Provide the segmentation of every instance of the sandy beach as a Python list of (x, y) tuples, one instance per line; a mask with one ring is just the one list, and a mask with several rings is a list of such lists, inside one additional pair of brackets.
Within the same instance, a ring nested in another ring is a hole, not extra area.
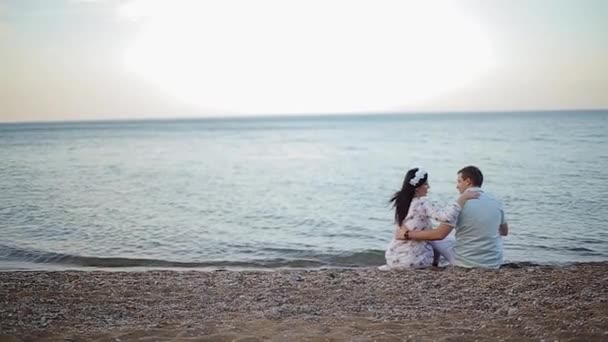
[(0, 272), (0, 341), (162, 341), (166, 340), (179, 341), (394, 341), (402, 340), (423, 341), (519, 341), (523, 340), (568, 341), (606, 341), (608, 335), (608, 262), (560, 266), (517, 265), (496, 270), (473, 270), (449, 268), (383, 272), (372, 268), (354, 269), (251, 271), (211, 271), (84, 272), (79, 271), (37, 272)]

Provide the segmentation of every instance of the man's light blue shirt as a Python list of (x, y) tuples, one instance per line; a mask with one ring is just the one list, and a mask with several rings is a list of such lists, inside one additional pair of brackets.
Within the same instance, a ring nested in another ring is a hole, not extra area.
[(501, 203), (491, 195), (484, 192), (477, 187), (467, 189), (467, 191), (479, 191), (480, 195), (478, 199), (472, 199), (467, 201), (463, 207), (455, 227), (456, 233), (456, 240), (454, 248), (455, 258), (455, 265), (463, 267), (475, 267), (498, 268), (503, 262), (503, 250), (502, 239), (499, 233), (499, 225), (506, 223), (504, 211)]

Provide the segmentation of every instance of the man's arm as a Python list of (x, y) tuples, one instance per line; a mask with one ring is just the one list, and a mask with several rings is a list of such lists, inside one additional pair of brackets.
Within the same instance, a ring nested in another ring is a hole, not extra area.
[(502, 236), (507, 236), (509, 231), (508, 223), (504, 222), (506, 223), (502, 223), (499, 227), (499, 234)]
[[(408, 240), (442, 240), (451, 232), (454, 227), (446, 223), (442, 223), (435, 229), (423, 231), (408, 231)], [(397, 232), (395, 238), (399, 240), (405, 240), (405, 234), (406, 228), (400, 228)]]

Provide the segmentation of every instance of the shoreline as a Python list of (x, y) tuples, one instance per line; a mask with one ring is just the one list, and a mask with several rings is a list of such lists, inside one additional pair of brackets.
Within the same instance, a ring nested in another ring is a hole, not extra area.
[[(247, 272), (304, 271), (350, 270), (372, 270), (384, 265), (348, 266), (340, 266), (300, 267), (250, 267), (244, 266), (240, 267), (232, 266), (181, 267), (134, 266), (115, 266), (109, 267), (65, 265), (51, 263), (35, 265), (46, 265), (40, 268), (32, 267), (30, 263), (16, 263), (12, 262), (7, 264), (17, 265), (22, 264), (21, 268), (17, 266), (6, 268), (2, 268), (2, 263), (0, 263), (0, 273), (23, 272), (36, 272), (40, 273), (49, 272), (146, 272), (157, 271), (180, 272)], [(527, 267), (552, 267), (559, 268), (577, 266), (608, 264), (608, 261), (584, 261), (562, 262), (544, 262), (515, 261), (503, 263), (499, 269), (515, 269)], [(449, 265), (439, 265), (443, 268), (449, 268)]]
[(518, 341), (522, 340), (599, 341), (608, 338), (608, 261), (559, 266), (521, 264), (496, 270), (448, 268), (396, 271), (382, 271), (372, 268), (306, 270), (238, 271), (149, 270), (145, 271), (0, 271), (0, 341), (39, 340), (63, 340), (136, 341), (150, 339), (188, 340), (197, 336), (204, 340), (327, 340), (454, 340), (465, 339)]

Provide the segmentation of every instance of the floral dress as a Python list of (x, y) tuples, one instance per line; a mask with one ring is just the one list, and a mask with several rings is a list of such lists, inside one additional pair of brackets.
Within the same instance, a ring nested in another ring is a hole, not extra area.
[[(399, 268), (421, 268), (431, 266), (433, 261), (433, 248), (430, 242), (423, 241), (401, 240), (392, 239), (385, 253), (387, 263), (386, 268), (392, 269)], [(461, 210), (460, 204), (455, 202), (443, 208), (438, 207), (429, 201), (427, 197), (417, 197), (412, 200), (408, 212), (408, 214), (403, 223), (406, 228), (415, 231), (429, 230), (433, 228), (431, 219), (454, 225)]]

